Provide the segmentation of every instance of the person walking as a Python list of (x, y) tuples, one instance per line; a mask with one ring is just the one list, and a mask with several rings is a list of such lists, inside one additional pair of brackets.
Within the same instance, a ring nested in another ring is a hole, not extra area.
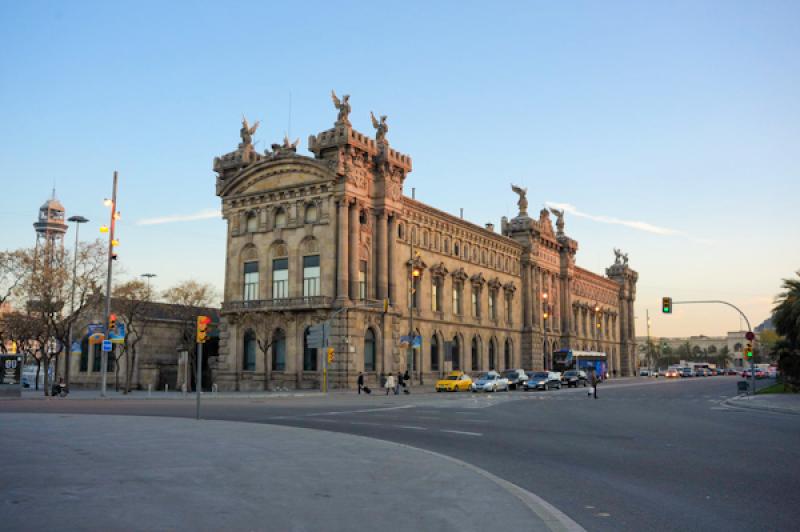
[(404, 384), (403, 376), (400, 371), (398, 371), (396, 376), (395, 395), (399, 395), (401, 386), (405, 385)]
[(363, 373), (359, 372), (357, 379), (357, 383), (358, 393), (360, 396), (361, 392), (361, 391), (364, 386), (364, 378)]
[(589, 396), (593, 394), (594, 399), (597, 399), (597, 388), (599, 381), (598, 377), (595, 371), (591, 373), (591, 378), (592, 392), (589, 392)]
[(388, 375), (387, 375), (385, 379), (385, 383), (386, 395), (388, 396), (391, 390), (395, 389), (395, 379), (394, 375), (390, 374)]

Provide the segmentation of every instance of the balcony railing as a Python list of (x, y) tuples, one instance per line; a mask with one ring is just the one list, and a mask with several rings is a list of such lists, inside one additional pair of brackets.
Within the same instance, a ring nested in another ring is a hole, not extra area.
[(333, 298), (326, 296), (311, 296), (307, 297), (298, 297), (282, 298), (262, 300), (250, 300), (228, 301), (223, 303), (221, 311), (226, 312), (248, 310), (266, 311), (275, 310), (295, 310), (323, 308), (332, 306)]

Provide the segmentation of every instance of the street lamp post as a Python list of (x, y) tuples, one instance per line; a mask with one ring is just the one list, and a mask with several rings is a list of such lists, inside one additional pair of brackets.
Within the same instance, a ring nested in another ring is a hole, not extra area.
[(543, 291), (542, 296), (543, 304), (543, 338), (544, 342), (543, 351), (543, 362), (545, 370), (550, 370), (548, 351), (549, 347), (547, 341), (547, 330), (549, 314), (548, 293)]
[[(416, 289), (417, 279), (421, 276), (421, 272), (416, 266), (415, 262), (414, 239), (414, 235), (410, 233), (410, 258), (409, 262), (410, 270), (409, 307), (409, 332), (410, 342), (409, 349), (410, 375), (412, 380), (415, 372), (415, 363), (414, 343), (416, 339), (413, 322), (413, 315), (416, 305), (414, 304), (416, 299)], [(419, 374), (418, 381), (422, 385), (422, 365), (420, 362), (419, 367)]]
[(70, 376), (70, 364), (71, 348), (73, 340), (72, 336), (73, 328), (72, 314), (74, 314), (75, 308), (75, 287), (77, 264), (79, 238), (79, 230), (80, 224), (90, 221), (82, 216), (76, 215), (68, 218), (68, 221), (75, 223), (76, 233), (73, 265), (71, 295), (71, 304), (70, 313), (72, 318), (69, 324), (68, 333), (68, 344), (65, 350), (64, 382), (66, 387), (69, 388)]
[[(110, 201), (106, 200), (105, 204), (110, 207), (111, 212), (110, 216), (108, 256), (106, 296), (105, 306), (106, 328), (106, 339), (110, 338), (111, 293), (113, 261), (115, 257), (114, 251), (115, 239), (115, 224), (117, 217), (117, 194), (118, 172), (114, 170), (113, 179), (112, 197)], [(106, 397), (108, 358), (108, 353), (103, 349), (101, 357), (101, 397)]]
[(146, 278), (146, 282), (147, 288), (148, 297), (150, 297), (150, 283), (152, 278), (157, 277), (157, 274), (153, 273), (144, 273), (140, 276)]

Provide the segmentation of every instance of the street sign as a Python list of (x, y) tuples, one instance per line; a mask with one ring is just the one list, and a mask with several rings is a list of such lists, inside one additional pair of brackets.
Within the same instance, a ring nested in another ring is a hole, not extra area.
[(324, 328), (323, 324), (316, 324), (309, 327), (307, 341), (307, 346), (310, 348), (320, 348), (324, 347)]
[(70, 350), (71, 354), (81, 354), (82, 352), (81, 346), (79, 342), (73, 342), (73, 343)]
[(87, 329), (88, 327), (88, 335), (92, 335), (96, 333), (101, 333), (105, 331), (105, 326), (102, 324), (88, 324)]
[(112, 343), (119, 344), (123, 344), (125, 339), (125, 323), (118, 323), (116, 327), (116, 332), (112, 332), (109, 336)]
[(752, 331), (748, 331), (745, 336), (748, 341), (751, 341), (755, 339), (755, 335)]
[(109, 340), (104, 340), (102, 343), (102, 351), (105, 352), (111, 352), (112, 350), (112, 342)]

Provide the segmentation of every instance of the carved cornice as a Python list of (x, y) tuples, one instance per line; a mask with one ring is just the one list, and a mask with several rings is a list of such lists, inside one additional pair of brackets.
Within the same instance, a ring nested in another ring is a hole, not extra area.
[(451, 275), (457, 281), (462, 282), (468, 279), (469, 277), (462, 267), (457, 270), (453, 271)]
[(439, 263), (434, 265), (430, 267), (431, 274), (435, 277), (442, 278), (447, 275), (449, 271), (446, 267), (443, 262), (439, 262)]

